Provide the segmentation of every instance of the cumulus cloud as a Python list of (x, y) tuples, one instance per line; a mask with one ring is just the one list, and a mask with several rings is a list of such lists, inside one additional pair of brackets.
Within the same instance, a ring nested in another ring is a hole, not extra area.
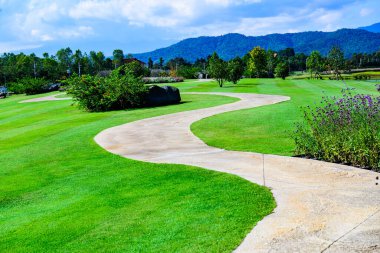
[(20, 51), (30, 49), (34, 49), (42, 47), (42, 44), (29, 44), (21, 43), (16, 41), (12, 41), (10, 42), (0, 42), (0, 46), (1, 52), (9, 52)]
[[(6, 0), (0, 0), (0, 7), (3, 11), (0, 16), (2, 24), (0, 31), (3, 41), (21, 41), (29, 45), (37, 45), (59, 41), (65, 41), (69, 45), (73, 40), (103, 43), (106, 38), (113, 34), (113, 29), (117, 28), (120, 36), (111, 38), (120, 45), (131, 38), (135, 41), (144, 40), (146, 46), (148, 42), (155, 43), (164, 41), (168, 39), (173, 42), (183, 38), (207, 35), (220, 35), (228, 33), (240, 33), (248, 35), (263, 35), (273, 33), (282, 33), (312, 30), (332, 31), (344, 27), (348, 28), (368, 25), (379, 21), (374, 10), (380, 8), (380, 2), (376, 0), (339, 0), (335, 1), (327, 0), (310, 0), (306, 2), (285, 0), (175, 0)], [(130, 45), (139, 44), (131, 41)]]
[(362, 8), (360, 11), (360, 16), (365, 17), (373, 13), (373, 10), (372, 10), (368, 8)]
[[(116, 0), (118, 1), (98, 2), (88, 1), (82, 2), (75, 7), (73, 9), (70, 13), (71, 17), (76, 18), (93, 18), (94, 16), (90, 13), (95, 13), (95, 17), (106, 19), (111, 20), (126, 20), (133, 25), (144, 25), (146, 24), (161, 27), (170, 27), (175, 26), (195, 17), (193, 6), (182, 1), (142, 1), (136, 0), (124, 1)], [(104, 10), (100, 11), (99, 12), (100, 8)]]
[(173, 27), (178, 25), (185, 24), (200, 16), (203, 13), (207, 12), (208, 8), (225, 8), (232, 5), (236, 6), (238, 5), (258, 3), (262, 0), (208, 0), (204, 1), (198, 0), (179, 0), (175, 1), (169, 0), (163, 0), (159, 1), (153, 0), (119, 0), (101, 1), (85, 0), (74, 6), (69, 12), (70, 17), (75, 19), (90, 18), (99, 18), (109, 20), (114, 20), (118, 21), (122, 20), (126, 20), (133, 25), (148, 25), (162, 27)]
[(219, 5), (226, 6), (235, 5), (248, 4), (259, 3), (262, 1), (260, 0), (207, 0), (205, 2), (208, 4)]
[(287, 13), (283, 13), (273, 16), (246, 18), (241, 18), (228, 22), (217, 22), (201, 26), (184, 28), (184, 36), (203, 36), (206, 30), (208, 35), (216, 36), (228, 33), (238, 33), (255, 36), (264, 35), (274, 33), (291, 33), (309, 30), (317, 30), (330, 31), (338, 28), (338, 22), (342, 16), (342, 13), (338, 11), (332, 11), (323, 9), (309, 10), (301, 9), (291, 15)]
[(79, 37), (85, 37), (92, 34), (94, 32), (92, 27), (75, 24), (67, 24), (61, 21), (67, 18), (67, 9), (64, 1), (32, 0), (26, 4), (26, 8), (22, 11), (18, 11), (9, 17), (8, 22), (9, 29), (13, 32), (16, 37), (26, 41), (49, 41), (61, 39), (67, 39)]
[[(307, 5), (297, 8), (289, 8), (285, 11), (281, 13), (275, 13), (275, 15), (267, 15), (263, 17), (249, 17), (237, 18), (233, 20), (220, 22), (220, 21), (210, 23), (198, 26), (189, 26), (182, 30), (182, 38), (193, 36), (195, 37), (205, 35), (217, 36), (229, 33), (239, 33), (247, 35), (257, 36), (275, 33), (290, 33), (306, 31), (334, 31), (341, 28), (355, 28), (360, 26), (359, 22), (352, 22), (360, 16), (368, 16), (372, 14), (369, 8), (358, 8), (361, 4), (357, 3), (354, 5), (344, 5), (339, 8), (336, 6), (330, 9), (321, 7), (316, 9), (317, 3), (314, 1)], [(328, 4), (323, 1), (319, 4)]]
[(254, 18), (240, 18), (233, 22), (218, 22), (210, 24), (207, 24), (203, 26), (191, 27), (184, 29), (185, 36), (202, 36), (207, 30), (207, 35), (216, 36), (222, 35), (228, 33), (239, 33), (247, 35), (255, 35), (255, 36), (268, 34), (268, 30), (271, 33), (278, 33), (295, 32), (299, 30), (293, 28), (289, 28), (289, 24), (297, 22), (297, 18), (286, 14), (281, 14), (277, 16)]

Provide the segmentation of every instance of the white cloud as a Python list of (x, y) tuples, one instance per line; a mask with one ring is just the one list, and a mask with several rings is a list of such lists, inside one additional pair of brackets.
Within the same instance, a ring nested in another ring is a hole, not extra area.
[(191, 4), (192, 0), (190, 0), (190, 5), (182, 1), (156, 1), (144, 0), (140, 1), (136, 0), (113, 0), (111, 1), (83, 1), (72, 8), (69, 12), (69, 16), (75, 19), (94, 18), (103, 19), (113, 21), (122, 21), (126, 20), (129, 24), (141, 26), (146, 24), (159, 27), (174, 26), (179, 24), (186, 20), (193, 18), (195, 14)]
[(239, 33), (247, 35), (255, 35), (253, 36), (264, 35), (270, 33), (281, 33), (299, 31), (295, 29), (288, 29), (289, 24), (296, 22), (298, 20), (294, 17), (286, 14), (280, 14), (280, 15), (271, 17), (253, 18), (243, 18), (239, 19), (234, 22), (227, 22), (208, 24), (203, 26), (191, 27), (184, 29), (187, 34), (184, 36), (201, 36), (206, 34), (210, 36), (217, 36), (222, 35), (228, 33)]
[(26, 50), (30, 49), (34, 49), (42, 47), (42, 44), (26, 44), (13, 41), (11, 42), (0, 42), (0, 53), (4, 53), (18, 51)]
[(348, 12), (346, 9), (334, 10), (329, 10), (321, 8), (316, 9), (310, 8), (303, 8), (299, 9), (294, 9), (290, 12), (281, 13), (277, 15), (264, 17), (241, 18), (228, 22), (215, 22), (201, 26), (189, 27), (184, 28), (183, 37), (209, 35), (216, 36), (228, 33), (239, 33), (253, 36), (257, 36), (275, 33), (290, 33), (306, 31), (332, 31), (342, 27), (342, 21)]
[(320, 26), (320, 30), (329, 31), (336, 30), (339, 26), (339, 22), (342, 18), (343, 14), (341, 10), (332, 11), (323, 9), (317, 9), (309, 15), (308, 14), (308, 18), (314, 22), (319, 28)]
[(159, 1), (155, 0), (117, 0), (103, 1), (85, 0), (74, 6), (69, 12), (70, 17), (75, 19), (92, 18), (97, 18), (116, 21), (127, 20), (129, 24), (141, 26), (146, 25), (161, 27), (173, 27), (179, 25), (188, 23), (198, 17), (203, 13), (207, 12), (208, 8), (223, 8), (234, 5), (258, 3), (262, 0), (208, 0), (204, 1), (200, 0), (179, 0), (175, 1), (169, 0), (163, 0)]
[(55, 34), (62, 38), (75, 38), (86, 37), (86, 36), (94, 33), (93, 30), (93, 28), (89, 26), (80, 26), (73, 28), (73, 27), (61, 29), (56, 32)]
[(93, 28), (89, 26), (77, 25), (76, 24), (66, 25), (61, 21), (67, 18), (66, 4), (64, 1), (32, 0), (27, 3), (26, 9), (22, 12), (17, 12), (9, 18), (9, 29), (13, 32), (15, 36), (25, 41), (50, 41), (62, 39), (67, 39), (79, 37), (85, 37), (94, 33)]
[(260, 0), (206, 0), (205, 2), (209, 4), (217, 5), (221, 5), (226, 7), (232, 5), (250, 4), (259, 3), (262, 1)]
[[(0, 0), (3, 10), (1, 17), (2, 25), (0, 29), (4, 41), (22, 41), (29, 45), (52, 43), (56, 41), (63, 41), (70, 44), (72, 38), (81, 38), (89, 42), (98, 42), (104, 40), (104, 35), (109, 33), (116, 26), (122, 38), (112, 38), (113, 41), (120, 44), (125, 43), (125, 39), (132, 35), (135, 41), (143, 40), (145, 47), (148, 42), (146, 38), (148, 33), (150, 43), (161, 42), (170, 36), (171, 41), (177, 41), (182, 38), (206, 35), (220, 35), (228, 33), (240, 33), (250, 35), (259, 35), (316, 30), (329, 31), (344, 27), (351, 28), (368, 25), (379, 21), (375, 11), (380, 6), (378, 0), (364, 0), (360, 1), (342, 0), (332, 2), (327, 0), (310, 0), (305, 3), (295, 2), (291, 4), (282, 1), (242, 0), (79, 0)], [(134, 47), (132, 42), (129, 46)]]
[(373, 10), (366, 8), (362, 8), (360, 11), (360, 16), (365, 17), (373, 13)]

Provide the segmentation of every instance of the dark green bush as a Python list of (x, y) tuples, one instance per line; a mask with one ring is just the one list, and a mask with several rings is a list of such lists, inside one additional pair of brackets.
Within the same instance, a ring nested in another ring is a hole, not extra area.
[(295, 141), (296, 147), (295, 154), (327, 161), (331, 162), (342, 163), (376, 170), (380, 170), (380, 96), (360, 95), (352, 95), (349, 90), (344, 90), (342, 98), (330, 97), (325, 97), (317, 108), (308, 107), (304, 113), (304, 122), (298, 124), (293, 136)]
[(25, 92), (27, 95), (31, 95), (43, 93), (47, 91), (48, 89), (48, 81), (42, 78), (25, 78), (23, 80), (25, 88)]
[(11, 82), (13, 83), (9, 83), (8, 82), (7, 87), (9, 90), (10, 91), (16, 94), (24, 94), (25, 92), (25, 87), (23, 83), (17, 82)]
[(8, 84), (8, 89), (12, 92), (16, 93), (17, 94), (21, 94), (26, 93), (27, 95), (31, 95), (43, 93), (48, 91), (48, 86), (49, 82), (46, 80), (42, 78), (22, 78), (24, 79), (20, 79), (16, 82), (15, 82)]
[(78, 102), (79, 106), (89, 111), (94, 111), (94, 112), (124, 109), (144, 106), (145, 101), (145, 97), (148, 91), (148, 89), (141, 79), (134, 77), (129, 71), (124, 75), (120, 75), (117, 73), (113, 73), (107, 77), (94, 76), (84, 75), (80, 77), (74, 76), (67, 80), (66, 82), (69, 86), (68, 93), (72, 95), (74, 100)]

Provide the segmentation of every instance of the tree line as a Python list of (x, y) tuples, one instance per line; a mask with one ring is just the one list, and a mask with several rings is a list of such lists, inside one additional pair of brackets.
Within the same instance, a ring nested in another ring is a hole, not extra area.
[[(291, 71), (308, 71), (310, 74), (310, 78), (322, 79), (321, 74), (327, 72), (333, 75), (335, 79), (342, 79), (341, 72), (348, 71), (354, 67), (358, 67), (352, 59), (345, 59), (343, 51), (338, 47), (332, 47), (327, 56), (323, 57), (319, 51), (314, 51), (308, 56), (304, 54), (295, 54), (294, 49), (290, 48), (276, 52), (272, 50), (266, 50), (260, 47), (256, 47), (242, 58), (237, 57), (229, 61), (225, 61), (219, 57), (215, 52), (208, 60), (208, 72), (216, 80), (221, 88), (226, 80), (235, 83), (242, 77), (267, 78), (271, 78), (278, 77), (284, 79), (288, 76)], [(380, 58), (372, 57), (373, 63), (380, 63)], [(372, 54), (380, 56), (380, 52)]]
[(122, 64), (123, 59), (131, 56), (125, 56), (122, 50), (118, 49), (113, 51), (113, 59), (106, 57), (102, 51), (96, 52), (91, 50), (89, 54), (85, 53), (78, 49), (74, 52), (69, 47), (58, 50), (55, 55), (49, 55), (48, 53), (44, 53), (42, 57), (38, 57), (34, 54), (27, 55), (23, 53), (16, 54), (12, 53), (4, 53), (0, 58), (0, 83), (4, 85), (5, 84), (17, 81), (24, 78), (43, 78), (52, 82), (64, 79), (75, 73), (79, 75), (94, 75), (104, 70), (111, 70), (116, 68)]
[[(370, 54), (355, 53), (350, 59), (345, 59), (342, 50), (334, 46), (326, 57), (322, 56), (320, 52), (314, 51), (309, 55), (295, 53), (293, 47), (278, 51), (268, 50), (256, 47), (242, 57), (237, 57), (228, 61), (223, 60), (215, 53), (205, 59), (201, 58), (192, 63), (180, 57), (166, 61), (162, 57), (154, 63), (150, 57), (146, 65), (151, 74), (155, 73), (160, 76), (181, 76), (185, 78), (212, 77), (218, 80), (220, 86), (226, 81), (236, 83), (242, 76), (249, 77), (272, 78), (276, 76), (284, 78), (292, 71), (309, 71), (311, 78), (319, 78), (321, 73), (328, 71), (333, 71), (338, 79), (341, 70), (349, 70), (355, 68), (380, 67), (380, 51)], [(72, 51), (69, 47), (58, 50), (54, 56), (44, 52), (43, 57), (38, 57), (34, 54), (27, 55), (23, 53), (16, 54), (12, 53), (4, 53), (0, 58), (0, 84), (4, 85), (26, 78), (42, 78), (49, 81), (54, 82), (64, 79), (75, 73), (79, 75), (95, 75), (105, 70), (112, 70), (122, 65), (125, 59), (132, 58), (132, 55), (125, 55), (122, 49), (114, 49), (112, 58), (106, 57), (103, 52), (90, 51), (88, 55), (80, 50)]]

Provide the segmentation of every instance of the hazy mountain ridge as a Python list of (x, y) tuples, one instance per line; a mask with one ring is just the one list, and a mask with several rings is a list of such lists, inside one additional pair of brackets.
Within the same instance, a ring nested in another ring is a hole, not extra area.
[(374, 24), (369, 26), (363, 27), (359, 27), (358, 29), (366, 30), (367, 31), (376, 33), (380, 33), (380, 23), (376, 23)]
[(380, 33), (375, 33), (367, 31), (363, 29), (341, 29), (334, 32), (321, 32), (315, 31), (295, 33), (279, 34), (273, 34), (262, 36), (247, 36), (240, 34), (230, 34), (214, 37), (203, 37), (186, 39), (166, 48), (158, 49), (154, 51), (140, 54), (133, 55), (142, 61), (147, 62), (150, 56), (156, 62), (161, 56), (166, 61), (176, 57), (182, 57), (190, 61), (194, 61), (198, 58), (204, 58), (211, 54), (215, 51), (223, 58), (228, 60), (237, 56), (243, 56), (255, 46), (260, 46), (266, 49), (279, 50), (291, 47), (295, 49), (296, 53), (304, 53), (309, 54), (314, 50), (318, 50), (325, 56), (332, 46), (339, 46), (344, 52), (346, 57), (350, 57), (354, 53), (370, 53), (380, 50)]

